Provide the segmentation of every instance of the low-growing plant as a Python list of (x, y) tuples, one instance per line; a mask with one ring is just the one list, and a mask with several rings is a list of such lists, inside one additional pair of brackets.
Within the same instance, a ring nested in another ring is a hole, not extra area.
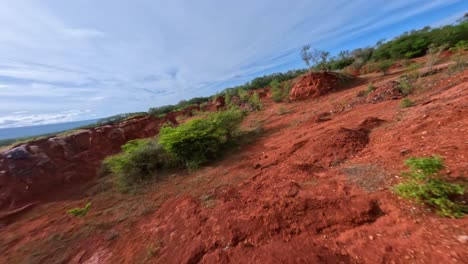
[(464, 40), (461, 40), (454, 45), (456, 46), (451, 47), (449, 50), (453, 52), (457, 52), (461, 51), (468, 50), (468, 41)]
[(168, 126), (161, 128), (159, 136), (159, 142), (170, 155), (181, 164), (190, 169), (195, 168), (206, 162), (219, 156), (223, 150), (238, 133), (240, 124), (244, 116), (242, 111), (234, 109), (222, 112), (213, 113), (202, 119), (195, 119), (182, 124), (177, 127), (172, 127)]
[(400, 105), (402, 108), (406, 108), (415, 106), (415, 103), (411, 100), (408, 98), (403, 98), (400, 104)]
[(464, 195), (464, 189), (463, 185), (450, 183), (443, 179), (439, 173), (444, 167), (442, 159), (436, 156), (428, 158), (411, 158), (406, 160), (405, 163), (410, 169), (410, 171), (403, 174), (405, 181), (395, 186), (394, 191), (401, 196), (426, 205), (435, 209), (438, 214), (442, 216), (455, 218), (461, 217), (468, 212), (468, 206), (455, 202), (454, 197)]
[(464, 71), (465, 68), (467, 63), (466, 55), (464, 53), (465, 47), (464, 49), (463, 45), (467, 45), (468, 47), (468, 42), (463, 42), (463, 43), (459, 45), (456, 46), (455, 49), (451, 49), (455, 54), (453, 57), (453, 64), (449, 65), (448, 72), (450, 74), (455, 74), (455, 73)]
[(249, 100), (249, 104), (257, 111), (262, 109), (263, 107), (263, 105), (258, 93), (256, 92), (254, 92), (250, 98)]
[(430, 72), (433, 70), (433, 66), (436, 64), (438, 59), (439, 59), (440, 55), (442, 52), (447, 46), (447, 45), (436, 46), (434, 43), (430, 44), (426, 52), (427, 56), (426, 66), (428, 67), (428, 71)]
[(242, 103), (243, 102), (248, 102), (249, 98), (249, 94), (246, 90), (239, 88), (237, 91), (237, 93)]
[(276, 80), (273, 80), (270, 84), (271, 89), (271, 93), (273, 101), (279, 103), (277, 102), (287, 101), (289, 96), (290, 88), (291, 86), (289, 82), (288, 82), (281, 84)]
[(398, 88), (403, 95), (406, 96), (412, 93), (413, 89), (413, 86), (407, 77), (401, 77), (399, 81), (400, 83), (398, 87)]
[(421, 68), (421, 64), (417, 63), (412, 63), (408, 68), (408, 73), (407, 75), (409, 79), (414, 80), (418, 80), (420, 76), (420, 74), (419, 69)]
[(83, 217), (87, 214), (91, 207), (91, 202), (89, 202), (82, 208), (75, 208), (68, 210), (67, 209), (67, 213), (77, 217)]
[(289, 113), (290, 112), (286, 107), (282, 106), (280, 106), (278, 110), (278, 115), (284, 115)]
[(381, 71), (383, 75), (385, 75), (389, 72), (388, 71), (394, 63), (392, 60), (385, 60), (383, 61), (382, 61), (377, 64), (377, 68)]
[(174, 162), (161, 145), (159, 145), (156, 139), (149, 138), (151, 139), (142, 139), (132, 140), (122, 146), (122, 152), (116, 155), (108, 157), (104, 160), (103, 165), (111, 171), (114, 177), (114, 182), (121, 191), (125, 191), (132, 185), (139, 182), (150, 179), (156, 176), (158, 171), (164, 168), (171, 167)]
[(371, 93), (376, 90), (376, 87), (374, 85), (370, 84), (367, 89), (368, 90), (363, 90), (358, 92), (357, 96), (360, 97), (365, 97), (369, 95)]

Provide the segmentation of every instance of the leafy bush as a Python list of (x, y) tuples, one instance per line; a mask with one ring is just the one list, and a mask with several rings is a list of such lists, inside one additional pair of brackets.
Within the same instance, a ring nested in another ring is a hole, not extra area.
[(409, 65), (408, 69), (408, 73), (407, 75), (409, 79), (414, 80), (418, 80), (420, 76), (420, 74), (419, 69), (421, 68), (421, 64), (417, 63), (412, 63), (414, 64)]
[(427, 59), (426, 66), (428, 67), (429, 71), (432, 71), (433, 67), (436, 63), (439, 58), (441, 53), (446, 47), (446, 45), (436, 46), (434, 44), (430, 44), (428, 48), (426, 53), (427, 55)]
[(282, 85), (277, 81), (275, 80), (270, 83), (272, 97), (273, 101), (279, 103), (277, 102), (287, 101), (289, 96), (290, 88), (290, 83), (288, 82)]
[(400, 105), (402, 108), (406, 108), (415, 106), (415, 103), (411, 100), (409, 98), (405, 98), (401, 101)]
[(249, 100), (249, 104), (257, 111), (262, 109), (263, 108), (263, 104), (260, 98), (258, 93), (256, 92), (254, 92), (250, 98)]
[(236, 134), (243, 118), (243, 113), (239, 110), (231, 110), (223, 112), (213, 113), (206, 118), (202, 119), (195, 119), (187, 122), (176, 127), (172, 127), (166, 126), (161, 129), (159, 137), (159, 142), (170, 155), (179, 162), (189, 168), (195, 168), (204, 163), (218, 156)]
[(401, 79), (400, 77), (400, 83), (398, 87), (398, 88), (403, 95), (406, 96), (412, 93), (413, 89), (413, 86), (410, 81), (406, 77), (402, 77)]
[(454, 64), (449, 65), (448, 72), (449, 70), (449, 74), (453, 74), (455, 73), (464, 71), (467, 63), (466, 59), (462, 54), (458, 54), (454, 56)]
[(456, 45), (449, 49), (450, 51), (455, 52), (463, 51), (468, 50), (468, 41), (462, 40), (460, 40)]
[(239, 89), (238, 88), (237, 93), (242, 103), (243, 102), (248, 102), (249, 98), (249, 95), (247, 90), (243, 89)]
[(394, 62), (391, 60), (386, 60), (382, 61), (377, 64), (378, 70), (382, 72), (383, 75), (385, 75), (389, 72), (388, 71), (393, 64)]
[(371, 93), (376, 90), (376, 87), (371, 84), (371, 85), (368, 86), (367, 90), (359, 91), (357, 95), (359, 97), (365, 97), (369, 95)]
[(91, 207), (91, 202), (89, 202), (84, 206), (86, 207), (80, 208), (75, 208), (68, 210), (67, 209), (67, 213), (71, 214), (71, 215), (79, 217), (83, 217), (87, 214)]
[(440, 170), (444, 168), (443, 163), (441, 158), (435, 156), (430, 158), (411, 158), (405, 161), (405, 164), (411, 168), (409, 172), (402, 174), (407, 179), (402, 183), (398, 184), (394, 189), (397, 194), (405, 198), (411, 199), (417, 202), (422, 203), (434, 208), (438, 214), (447, 217), (461, 217), (468, 212), (468, 209), (466, 205), (456, 203), (453, 198), (458, 195), (464, 195), (464, 186), (457, 184), (449, 183), (446, 181), (438, 174)]
[(103, 165), (113, 173), (114, 177), (114, 181), (119, 189), (123, 191), (126, 191), (128, 187), (136, 183), (153, 178), (158, 170), (169, 167), (173, 164), (171, 158), (162, 147), (162, 146), (157, 143), (156, 139), (138, 139), (136, 140), (132, 140), (122, 146), (122, 152), (116, 155), (108, 157), (104, 160)]
[(291, 111), (286, 108), (287, 107), (281, 106), (280, 106), (278, 110), (278, 115), (284, 115), (290, 113)]

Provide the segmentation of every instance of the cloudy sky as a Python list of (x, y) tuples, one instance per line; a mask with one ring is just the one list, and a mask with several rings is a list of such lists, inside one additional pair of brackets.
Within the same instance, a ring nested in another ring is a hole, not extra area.
[(190, 0), (77, 0), (73, 1), (55, 0), (0, 0), (0, 128), (93, 119), (126, 112), (146, 111), (149, 107), (176, 103), (183, 99), (210, 95), (228, 86), (244, 83), (254, 77), (268, 73), (304, 67), (298, 54), (299, 48), (306, 43), (335, 53), (339, 50), (371, 45), (383, 38), (390, 38), (410, 29), (453, 22), (468, 10), (468, 2), (463, 0), (352, 0), (270, 0), (240, 1)]

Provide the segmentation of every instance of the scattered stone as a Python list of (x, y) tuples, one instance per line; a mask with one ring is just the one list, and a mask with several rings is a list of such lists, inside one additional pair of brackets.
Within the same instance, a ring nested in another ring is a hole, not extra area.
[(400, 155), (404, 156), (405, 155), (409, 154), (410, 152), (410, 150), (408, 149), (403, 149), (401, 150), (400, 151)]
[(468, 241), (468, 235), (461, 235), (457, 237), (457, 240), (461, 243), (467, 243)]
[(32, 157), (30, 153), (27, 151), (25, 146), (23, 145), (18, 147), (17, 147), (10, 150), (5, 153), (5, 155), (7, 159), (20, 160), (29, 159)]

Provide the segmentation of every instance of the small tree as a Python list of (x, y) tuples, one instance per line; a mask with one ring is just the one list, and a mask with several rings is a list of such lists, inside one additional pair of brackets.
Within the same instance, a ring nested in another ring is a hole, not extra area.
[(300, 53), (301, 55), (302, 60), (304, 60), (304, 61), (309, 68), (310, 66), (310, 62), (312, 59), (312, 53), (310, 51), (310, 45), (304, 45), (302, 48)]
[(377, 66), (380, 71), (381, 71), (383, 75), (385, 75), (389, 72), (388, 71), (393, 64), (393, 61), (391, 60), (384, 60), (386, 61), (381, 61)]
[(448, 46), (444, 45), (438, 47), (432, 43), (432, 44), (429, 45), (427, 52), (427, 59), (426, 66), (427, 66), (429, 71), (433, 71), (433, 67), (439, 58), (441, 53), (441, 52)]
[(311, 50), (311, 46), (309, 45), (304, 45), (301, 50), (301, 57), (304, 61), (308, 67), (310, 67), (312, 61), (312, 65), (316, 66), (319, 69), (323, 71), (328, 71), (329, 69), (329, 57), (330, 53), (322, 50), (314, 49)]

